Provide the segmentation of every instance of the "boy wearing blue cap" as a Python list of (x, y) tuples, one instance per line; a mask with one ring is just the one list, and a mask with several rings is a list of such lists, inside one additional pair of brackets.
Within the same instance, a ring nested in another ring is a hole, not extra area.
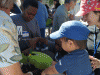
[(50, 38), (55, 39), (60, 39), (63, 50), (64, 50), (69, 53), (63, 56), (65, 57), (63, 57), (59, 60), (60, 61), (54, 64), (50, 67), (44, 70), (41, 75), (52, 74), (57, 74), (61, 73), (66, 72), (67, 75), (94, 75), (94, 71), (93, 73), (92, 70), (91, 64), (89, 58), (88, 52), (85, 50), (88, 36), (90, 32), (88, 28), (85, 26), (79, 21), (70, 21), (63, 23), (58, 31), (54, 32), (55, 33), (50, 34)]

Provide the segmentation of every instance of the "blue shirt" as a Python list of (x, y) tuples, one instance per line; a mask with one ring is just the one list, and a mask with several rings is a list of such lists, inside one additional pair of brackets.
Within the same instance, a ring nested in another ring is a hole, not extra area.
[(68, 14), (69, 14), (67, 10), (64, 5), (65, 4), (61, 5), (57, 8), (57, 9), (54, 15), (53, 22), (52, 32), (54, 32), (58, 30), (59, 30), (60, 27), (62, 23), (67, 22), (65, 21), (69, 21), (69, 19)]
[(69, 75), (94, 75), (94, 72), (92, 72), (92, 69), (89, 57), (88, 52), (85, 50), (75, 50), (71, 52), (63, 57), (62, 57), (61, 61), (60, 59), (59, 61), (55, 66), (56, 70), (60, 73), (64, 73), (62, 72), (66, 71), (66, 74)]
[[(12, 15), (11, 17), (13, 21), (16, 26), (22, 26), (22, 31), (26, 31), (29, 32), (29, 36), (27, 37), (32, 38), (41, 36), (39, 27), (36, 19), (34, 17), (30, 22), (26, 22), (22, 17), (22, 14), (15, 14), (17, 15)], [(24, 40), (20, 40), (19, 43), (19, 44), (21, 51), (25, 50), (25, 49), (29, 48), (29, 42)], [(19, 31), (19, 30), (20, 29), (16, 30)], [(23, 35), (23, 34), (22, 33), (22, 35)], [(25, 37), (25, 36), (24, 35), (24, 37)]]
[(46, 22), (48, 17), (48, 13), (46, 8), (45, 5), (44, 5), (40, 2), (38, 0), (38, 6), (37, 15), (36, 13), (35, 17), (38, 22), (39, 27), (42, 28), (46, 28)]
[[(15, 25), (17, 26), (22, 26), (22, 31), (27, 31), (30, 32), (30, 35), (29, 36), (30, 38), (33, 38), (33, 37), (38, 37), (38, 36), (41, 36), (40, 31), (37, 20), (34, 18), (30, 22), (27, 22), (22, 18), (22, 14), (16, 14), (16, 15), (11, 16), (11, 17)], [(32, 37), (32, 36), (34, 36)], [(31, 35), (32, 35), (32, 36)]]

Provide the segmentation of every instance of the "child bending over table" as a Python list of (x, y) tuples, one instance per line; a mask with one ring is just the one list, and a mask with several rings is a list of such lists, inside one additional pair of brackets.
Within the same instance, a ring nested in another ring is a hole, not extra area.
[(58, 31), (54, 32), (55, 33), (50, 34), (50, 38), (55, 39), (60, 39), (62, 48), (67, 52), (69, 53), (63, 56), (65, 57), (62, 57), (58, 62), (54, 62), (53, 60), (52, 66), (49, 67), (42, 72), (41, 75), (52, 74), (56, 74), (63, 73), (65, 71), (67, 75), (94, 75), (94, 71), (93, 73), (92, 69), (88, 53), (85, 49), (86, 47), (87, 39), (89, 35), (90, 32), (89, 29), (80, 22), (78, 21), (70, 21), (63, 23)]

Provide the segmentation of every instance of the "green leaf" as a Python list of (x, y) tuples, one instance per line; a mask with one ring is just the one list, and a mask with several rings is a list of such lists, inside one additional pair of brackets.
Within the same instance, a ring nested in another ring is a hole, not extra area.
[(52, 5), (53, 4), (53, 0), (49, 0), (49, 4)]
[[(35, 67), (41, 69), (45, 69), (49, 67), (50, 66), (51, 66), (53, 59), (49, 56), (47, 54), (39, 52), (34, 52), (34, 50), (30, 56), (28, 56), (29, 63), (30, 62), (32, 65), (33, 63)], [(34, 54), (35, 54), (35, 55), (34, 56)]]
[(22, 53), (22, 58), (24, 58), (20, 60), (21, 63), (26, 64), (28, 63), (28, 57), (23, 54), (25, 53)]
[(10, 60), (14, 61), (18, 61), (22, 59), (22, 55), (21, 54), (19, 55), (15, 55), (10, 58)]
[(9, 46), (9, 44), (1, 44), (0, 47), (0, 53), (4, 52)]
[(19, 47), (14, 47), (16, 52), (18, 53), (16, 54), (21, 54), (20, 49)]

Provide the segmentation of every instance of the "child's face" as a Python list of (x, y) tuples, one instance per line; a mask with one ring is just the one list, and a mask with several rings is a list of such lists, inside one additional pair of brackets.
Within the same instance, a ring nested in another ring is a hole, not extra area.
[(97, 28), (98, 26), (100, 29), (100, 26), (99, 26), (98, 25), (100, 25), (99, 19), (99, 14), (96, 14), (92, 11), (87, 14), (83, 16), (84, 20), (86, 20), (88, 24), (88, 25), (92, 26), (90, 25), (97, 25)]

